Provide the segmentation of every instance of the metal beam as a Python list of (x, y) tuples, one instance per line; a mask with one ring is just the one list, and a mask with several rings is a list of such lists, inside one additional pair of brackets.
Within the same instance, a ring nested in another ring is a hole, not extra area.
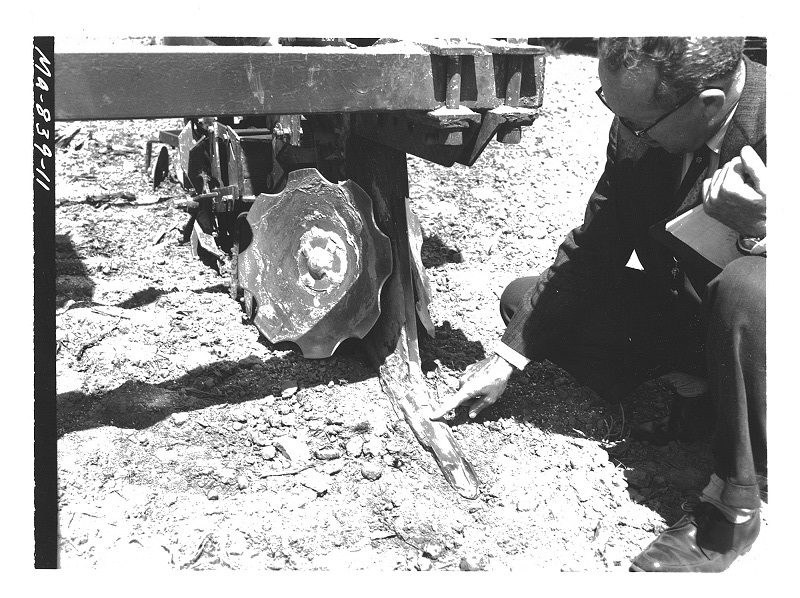
[[(295, 114), (400, 111), (431, 111), (446, 104), (446, 80), (436, 57), (419, 45), (387, 45), (362, 48), (320, 47), (255, 47), (169, 46), (147, 47), (133, 51), (65, 52), (55, 54), (56, 93), (55, 112), (57, 120), (125, 119), (134, 118), (178, 118), (200, 116), (242, 116), (260, 114)], [(470, 57), (463, 77), (460, 104), (473, 109), (490, 109), (504, 104), (505, 85), (495, 79), (503, 75), (495, 72), (496, 56), (487, 51)], [(534, 81), (533, 69), (527, 69), (538, 96), (529, 100), (541, 104), (540, 83)]]

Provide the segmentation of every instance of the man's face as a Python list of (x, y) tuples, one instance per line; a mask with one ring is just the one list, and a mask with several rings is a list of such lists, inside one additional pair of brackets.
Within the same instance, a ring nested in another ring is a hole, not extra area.
[[(653, 96), (656, 80), (656, 70), (650, 65), (644, 65), (631, 69), (622, 69), (616, 73), (611, 73), (601, 59), (599, 67), (599, 75), (605, 100), (616, 115), (627, 122), (632, 128), (641, 129), (647, 127), (668, 113), (685, 98), (680, 98), (670, 105), (662, 106), (654, 103)], [(696, 150), (711, 136), (707, 115), (700, 97), (695, 96), (646, 132), (641, 138), (652, 147), (660, 147), (669, 152), (678, 154)]]

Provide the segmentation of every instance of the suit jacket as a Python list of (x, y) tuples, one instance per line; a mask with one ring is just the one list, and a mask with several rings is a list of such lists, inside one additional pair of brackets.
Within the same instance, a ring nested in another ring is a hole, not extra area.
[[(544, 357), (543, 351), (549, 340), (563, 334), (578, 313), (582, 313), (589, 303), (609, 297), (634, 249), (649, 279), (656, 289), (668, 293), (671, 287), (671, 272), (675, 262), (674, 256), (666, 247), (652, 238), (649, 228), (679, 210), (683, 198), (676, 196), (675, 189), (682, 170), (682, 155), (673, 155), (659, 148), (652, 148), (629, 133), (615, 117), (611, 127), (604, 172), (589, 200), (582, 225), (570, 232), (559, 248), (555, 262), (540, 275), (539, 281), (526, 295), (521, 306), (507, 326), (501, 342), (529, 358), (536, 360)], [(766, 164), (766, 67), (744, 58), (746, 72), (744, 89), (720, 150), (720, 167), (737, 156), (745, 145), (751, 145)], [(685, 264), (685, 269), (690, 279), (694, 280), (692, 264)]]

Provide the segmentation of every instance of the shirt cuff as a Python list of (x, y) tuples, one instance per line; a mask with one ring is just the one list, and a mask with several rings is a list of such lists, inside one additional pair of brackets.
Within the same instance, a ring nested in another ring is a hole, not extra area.
[(751, 255), (759, 255), (766, 254), (767, 250), (767, 237), (765, 236), (762, 240), (757, 243), (750, 251)]
[(513, 366), (522, 371), (531, 360), (516, 351), (508, 346), (501, 342), (497, 342), (493, 348), (493, 352), (508, 362)]

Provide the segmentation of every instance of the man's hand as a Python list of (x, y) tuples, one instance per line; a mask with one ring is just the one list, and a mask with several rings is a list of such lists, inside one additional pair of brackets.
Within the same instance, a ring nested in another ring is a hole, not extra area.
[(703, 183), (703, 204), (706, 213), (746, 237), (762, 237), (766, 235), (766, 167), (752, 147), (745, 146), (738, 157), (729, 162)]
[(439, 408), (434, 410), (429, 419), (441, 419), (445, 414), (471, 399), (477, 399), (470, 408), (469, 417), (473, 418), (485, 408), (495, 403), (502, 394), (513, 371), (513, 366), (496, 354), (489, 357), (468, 367), (460, 380), (459, 390), (442, 404)]

